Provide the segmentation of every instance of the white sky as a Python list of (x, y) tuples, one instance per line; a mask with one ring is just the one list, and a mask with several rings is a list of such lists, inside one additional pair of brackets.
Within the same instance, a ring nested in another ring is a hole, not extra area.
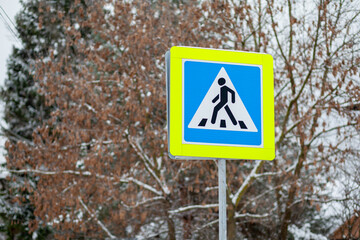
[[(14, 27), (6, 15), (6, 13), (11, 20), (15, 25), (14, 17), (19, 10), (20, 10), (21, 6), (19, 0), (0, 0), (0, 14), (1, 12), (0, 19), (0, 86), (3, 86), (6, 75), (7, 68), (6, 61), (10, 54), (11, 54), (13, 45), (21, 45), (16, 40), (8, 29), (4, 21), (6, 20), (7, 23), (10, 24), (14, 31)], [(5, 140), (0, 134), (0, 163), (5, 161), (3, 154), (5, 153), (4, 148)], [(4, 103), (0, 102), (0, 123), (3, 127), (5, 123), (2, 118), (3, 118), (3, 104)], [(0, 170), (0, 178), (4, 177), (4, 173)]]

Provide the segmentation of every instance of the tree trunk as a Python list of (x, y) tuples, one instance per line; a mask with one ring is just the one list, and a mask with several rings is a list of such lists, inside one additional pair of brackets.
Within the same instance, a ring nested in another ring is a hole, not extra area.
[(293, 204), (296, 193), (298, 190), (298, 186), (297, 181), (299, 178), (302, 167), (305, 160), (306, 153), (304, 152), (306, 151), (303, 142), (301, 143), (302, 147), (302, 150), (300, 154), (298, 162), (295, 169), (293, 179), (293, 183), (292, 183), (288, 193), (288, 198), (284, 215), (283, 220), (281, 224), (280, 234), (280, 238), (281, 240), (285, 240), (287, 239), (288, 229), (289, 224), (291, 220), (292, 210), (291, 205)]
[(176, 240), (176, 235), (175, 226), (173, 220), (170, 218), (167, 219), (168, 229), (168, 239), (171, 240)]
[(287, 238), (289, 222), (290, 222), (292, 212), (291, 209), (291, 205), (294, 199), (294, 198), (296, 191), (296, 186), (292, 185), (290, 190), (289, 197), (287, 202), (285, 211), (283, 219), (280, 230), (280, 240), (286, 240)]
[(232, 239), (236, 239), (236, 228), (235, 211), (234, 206), (231, 204), (228, 205), (230, 206), (227, 212), (228, 217), (227, 226), (227, 238), (230, 240)]

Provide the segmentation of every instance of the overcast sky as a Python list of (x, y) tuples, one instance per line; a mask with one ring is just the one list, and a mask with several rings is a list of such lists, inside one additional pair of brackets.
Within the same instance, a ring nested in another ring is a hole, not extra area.
[[(0, 85), (3, 86), (3, 83), (6, 76), (6, 60), (11, 53), (13, 44), (17, 44), (18, 47), (20, 45), (13, 36), (8, 28), (6, 24), (7, 23), (14, 29), (14, 27), (10, 21), (7, 17), (6, 14), (9, 16), (13, 23), (15, 23), (14, 18), (16, 14), (20, 9), (21, 5), (19, 0), (0, 0)], [(6, 19), (6, 23), (5, 22)]]

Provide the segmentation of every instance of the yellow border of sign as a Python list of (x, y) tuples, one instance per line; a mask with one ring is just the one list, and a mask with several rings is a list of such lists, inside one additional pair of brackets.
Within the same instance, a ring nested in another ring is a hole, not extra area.
[[(275, 141), (274, 118), (274, 91), (273, 68), (273, 59), (271, 55), (267, 54), (254, 53), (222, 50), (175, 46), (170, 49), (170, 65), (168, 89), (168, 111), (169, 151), (170, 157), (177, 159), (200, 159), (204, 158), (211, 159), (215, 158), (228, 159), (248, 159), (271, 160), (275, 159)], [(262, 82), (263, 91), (262, 105), (263, 107), (263, 147), (222, 146), (192, 144), (184, 143), (182, 141), (183, 128), (182, 123), (183, 116), (182, 109), (183, 99), (182, 88), (183, 86), (182, 81), (183, 68), (182, 59), (188, 59), (235, 63), (239, 64), (262, 65), (263, 83)]]

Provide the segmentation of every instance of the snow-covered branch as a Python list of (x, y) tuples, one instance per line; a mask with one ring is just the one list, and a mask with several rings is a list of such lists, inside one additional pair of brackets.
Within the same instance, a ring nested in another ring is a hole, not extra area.
[(134, 141), (131, 137), (128, 137), (130, 145), (132, 146), (136, 153), (140, 158), (143, 162), (145, 166), (145, 168), (149, 173), (155, 180), (159, 185), (160, 186), (162, 191), (165, 195), (169, 195), (170, 193), (170, 191), (165, 182), (161, 181), (157, 174), (155, 173), (153, 169), (154, 167), (150, 159), (143, 150), (138, 141)]
[(204, 190), (204, 192), (207, 192), (216, 190), (216, 191), (220, 188), (217, 186), (213, 186), (215, 187), (206, 187)]
[(157, 190), (151, 186), (136, 179), (132, 177), (128, 177), (130, 178), (123, 178), (119, 180), (122, 182), (132, 182), (139, 186), (144, 188), (145, 189), (150, 191), (157, 195), (162, 195), (162, 192)]
[(314, 136), (312, 138), (309, 142), (308, 145), (309, 147), (312, 143), (312, 142), (321, 136), (325, 134), (330, 132), (339, 130), (340, 129), (345, 128), (352, 127), (357, 125), (357, 123), (349, 123), (351, 124), (347, 124), (334, 127), (320, 132)]
[[(269, 214), (262, 214), (264, 215), (256, 214), (250, 214), (246, 213), (244, 214), (236, 214), (235, 217), (236, 219), (241, 218), (247, 217), (250, 218), (256, 218), (254, 219), (261, 218), (266, 218), (272, 216)], [(198, 228), (195, 232), (195, 233), (200, 231), (206, 228), (218, 223), (220, 221), (217, 219), (215, 220), (210, 222)]]
[(236, 206), (237, 206), (242, 196), (243, 196), (247, 189), (255, 178), (257, 174), (265, 162), (265, 161), (258, 160), (256, 164), (251, 172), (247, 177), (241, 186), (238, 190), (234, 195), (231, 200), (235, 207)]
[(259, 174), (255, 174), (254, 177), (255, 178), (270, 176), (280, 175), (283, 173), (281, 172), (266, 172)]
[(82, 176), (91, 176), (95, 175), (98, 178), (102, 179), (106, 179), (112, 181), (116, 180), (115, 177), (112, 177), (104, 175), (98, 174), (94, 174), (89, 171), (79, 171), (71, 170), (53, 171), (49, 171), (34, 169), (21, 169), (19, 170), (7, 170), (8, 172), (13, 173), (33, 173), (45, 175), (51, 175), (68, 174)]
[(215, 220), (210, 222), (198, 228), (195, 232), (195, 233), (200, 231), (208, 227), (218, 223), (220, 221), (217, 219)]
[(90, 105), (86, 103), (83, 105), (86, 106), (88, 109), (89, 110), (96, 114), (97, 114), (97, 111)]
[(165, 200), (165, 198), (161, 196), (157, 196), (159, 197), (156, 197), (144, 200), (145, 201), (138, 202), (134, 205), (129, 205), (123, 202), (122, 201), (122, 205), (128, 210), (131, 210), (140, 206), (143, 206), (144, 205), (152, 202)]
[(326, 199), (310, 198), (306, 198), (297, 200), (293, 202), (292, 206), (296, 205), (305, 201), (316, 202), (321, 203), (325, 204), (323, 203), (341, 202), (347, 201), (351, 199), (348, 197), (344, 197), (346, 198), (332, 198), (328, 199), (324, 200)]
[(266, 218), (271, 216), (271, 214), (261, 214), (263, 215), (257, 214), (248, 214), (250, 213), (240, 214), (236, 213), (235, 216), (236, 219), (241, 218), (246, 218), (244, 217), (253, 218)]
[(129, 142), (132, 147), (136, 152), (136, 153), (149, 167), (154, 168), (154, 164), (144, 151), (143, 149), (137, 140), (134, 140), (132, 137), (128, 136)]
[(78, 199), (81, 204), (85, 210), (91, 217), (95, 219), (97, 223), (106, 233), (110, 238), (111, 239), (118, 239), (115, 236), (110, 233), (110, 232), (103, 223), (99, 220), (95, 214), (91, 211), (90, 210), (83, 201), (79, 195)]
[[(124, 178), (112, 177), (98, 174), (94, 174), (89, 171), (76, 171), (72, 170), (54, 171), (49, 171), (33, 169), (22, 169), (18, 170), (4, 170), (4, 172), (17, 173), (33, 173), (45, 175), (49, 175), (68, 174), (80, 176), (91, 176), (95, 175), (97, 177), (95, 178), (110, 180), (108, 181), (119, 182), (127, 183), (131, 182), (143, 188), (152, 192), (157, 195), (162, 195), (162, 192), (157, 190), (151, 186), (139, 180), (132, 177)], [(0, 172), (2, 171), (1, 169)]]
[(175, 210), (171, 210), (170, 209), (169, 214), (172, 215), (184, 212), (191, 210), (198, 209), (203, 209), (214, 208), (220, 206), (217, 204), (208, 204), (204, 205), (192, 205), (184, 207), (179, 208)]
[(238, 210), (241, 211), (243, 209), (244, 209), (249, 205), (255, 202), (259, 199), (264, 197), (264, 196), (273, 192), (282, 187), (281, 183), (280, 185), (272, 187), (268, 187), (268, 190), (264, 191), (260, 194), (255, 197), (248, 200), (244, 203), (242, 204), (242, 208)]

